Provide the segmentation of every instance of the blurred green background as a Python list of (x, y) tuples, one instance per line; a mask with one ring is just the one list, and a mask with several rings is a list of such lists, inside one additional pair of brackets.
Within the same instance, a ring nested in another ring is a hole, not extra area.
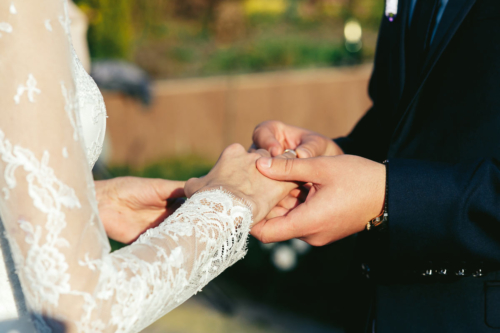
[[(90, 25), (89, 34), (90, 52), (93, 59), (113, 58), (131, 60), (156, 78), (189, 77), (330, 66), (349, 65), (371, 60), (373, 56), (377, 30), (384, 5), (384, 0), (168, 0), (76, 0), (77, 5), (88, 15)], [(344, 32), (345, 22), (354, 19), (363, 28), (362, 47), (351, 53), (346, 49)]]
[[(377, 37), (377, 30), (383, 12), (384, 0), (116, 0), (76, 0), (75, 2), (89, 19), (88, 40), (92, 59), (120, 59), (134, 63), (155, 79), (180, 78), (353, 65), (372, 61)], [(313, 248), (295, 241), (265, 246), (250, 238), (248, 255), (214, 281), (193, 301), (173, 312), (147, 332), (343, 332), (346, 328), (363, 325), (365, 319), (346, 312), (349, 305), (356, 304), (361, 293), (356, 275), (357, 266), (352, 259), (355, 239), (351, 238), (322, 248)], [(184, 180), (206, 174), (215, 162), (195, 156), (180, 156), (162, 160), (140, 169), (125, 165), (109, 167), (107, 177), (131, 175), (146, 177)], [(349, 22), (360, 28), (361, 33), (346, 30)], [(123, 245), (113, 242), (113, 249)], [(360, 314), (365, 305), (359, 302)], [(176, 323), (170, 329), (168, 323)]]

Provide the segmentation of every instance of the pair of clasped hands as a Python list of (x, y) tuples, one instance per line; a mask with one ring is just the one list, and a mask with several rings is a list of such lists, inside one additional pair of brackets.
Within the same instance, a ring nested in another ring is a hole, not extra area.
[[(146, 230), (159, 224), (179, 207), (179, 197), (191, 197), (195, 192), (222, 188), (251, 204), (254, 220), (251, 234), (265, 244), (298, 238), (314, 246), (323, 246), (363, 230), (368, 222), (382, 211), (385, 197), (385, 165), (356, 156), (344, 155), (342, 149), (332, 140), (317, 133), (275, 121), (269, 121), (258, 125), (253, 134), (253, 145), (248, 153), (242, 145), (234, 144), (225, 149), (213, 169), (205, 177), (190, 179), (187, 183), (158, 179), (148, 179), (127, 177), (95, 182), (100, 215), (109, 237), (124, 243), (130, 243)], [(284, 150), (293, 149), (296, 154)]]

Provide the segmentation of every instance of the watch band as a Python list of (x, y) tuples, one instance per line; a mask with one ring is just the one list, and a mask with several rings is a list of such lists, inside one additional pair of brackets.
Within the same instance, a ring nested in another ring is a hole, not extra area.
[(389, 161), (385, 160), (383, 163), (386, 168), (386, 182), (385, 191), (384, 208), (381, 214), (376, 217), (368, 222), (366, 226), (366, 231), (382, 231), (388, 227), (388, 221), (389, 217), (388, 210), (388, 193), (389, 189), (388, 182), (388, 165)]

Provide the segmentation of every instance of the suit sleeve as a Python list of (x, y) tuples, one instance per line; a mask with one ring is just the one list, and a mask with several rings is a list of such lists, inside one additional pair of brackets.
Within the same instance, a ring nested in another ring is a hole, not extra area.
[(480, 261), (500, 264), (500, 160), (486, 159), (450, 164), (400, 159), (391, 159), (389, 163), (388, 182), (389, 190), (388, 203), (390, 229), (389, 246), (389, 255), (396, 261), (432, 260), (457, 261)]

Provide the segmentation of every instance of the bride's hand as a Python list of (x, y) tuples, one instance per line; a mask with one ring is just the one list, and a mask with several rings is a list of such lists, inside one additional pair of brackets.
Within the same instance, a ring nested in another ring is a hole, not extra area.
[(238, 144), (233, 144), (224, 150), (217, 163), (207, 176), (200, 178), (195, 178), (191, 179), (186, 183), (185, 192), (188, 197), (199, 191), (222, 188), (228, 191), (249, 203), (252, 207), (254, 222), (259, 222), (293, 189), (297, 187), (296, 183), (274, 181), (262, 175), (256, 168), (256, 161), (262, 157), (270, 157), (269, 153), (265, 150), (261, 150), (251, 153), (246, 152), (245, 148)]
[(162, 222), (179, 207), (182, 201), (176, 200), (185, 196), (183, 189), (185, 182), (165, 180), (161, 179), (152, 179), (132, 177), (121, 177), (102, 181), (95, 181), (96, 193), (100, 217), (107, 233), (110, 238), (123, 243), (130, 243), (137, 239), (140, 235), (148, 229), (157, 226)]

